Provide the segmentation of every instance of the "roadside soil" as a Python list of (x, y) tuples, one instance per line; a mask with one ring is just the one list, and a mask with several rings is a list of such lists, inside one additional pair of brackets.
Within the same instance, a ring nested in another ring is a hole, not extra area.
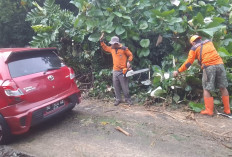
[[(157, 157), (232, 157), (232, 119), (216, 115), (212, 116), (204, 116), (197, 113), (193, 113), (185, 107), (181, 107), (181, 109), (171, 109), (171, 107), (164, 108), (158, 105), (148, 107), (137, 105), (129, 106), (125, 104), (121, 104), (115, 107), (112, 102), (96, 100), (88, 100), (84, 100), (71, 111), (32, 128), (28, 133), (19, 136), (15, 136), (13, 142), (6, 146), (0, 147), (0, 156), (5, 153), (15, 153), (14, 156), (23, 157), (75, 157)], [(117, 130), (117, 125), (130, 134), (129, 136)]]

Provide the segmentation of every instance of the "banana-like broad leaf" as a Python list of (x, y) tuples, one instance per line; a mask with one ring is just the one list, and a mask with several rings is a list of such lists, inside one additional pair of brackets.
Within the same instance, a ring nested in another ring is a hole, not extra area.
[(150, 43), (150, 40), (148, 39), (143, 39), (140, 41), (140, 45), (145, 48), (149, 47)]

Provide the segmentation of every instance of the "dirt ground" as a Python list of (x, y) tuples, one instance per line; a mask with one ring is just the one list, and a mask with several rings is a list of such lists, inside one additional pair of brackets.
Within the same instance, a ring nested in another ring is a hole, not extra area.
[[(6, 146), (0, 147), (0, 156), (9, 156), (26, 157), (30, 156), (39, 157), (125, 157), (213, 157), (232, 157), (232, 119), (214, 115), (213, 117), (201, 115), (197, 113), (192, 113), (184, 108), (180, 109), (164, 109), (158, 106), (153, 106), (148, 108), (144, 106), (134, 105), (129, 107), (125, 103), (115, 107), (112, 102), (106, 102), (98, 100), (83, 100), (82, 103), (75, 107), (72, 112), (68, 112), (61, 116), (34, 127), (26, 134), (14, 137), (14, 141), (10, 144)], [(128, 136), (116, 129), (117, 125), (131, 135)], [(8, 150), (8, 154), (5, 152)]]

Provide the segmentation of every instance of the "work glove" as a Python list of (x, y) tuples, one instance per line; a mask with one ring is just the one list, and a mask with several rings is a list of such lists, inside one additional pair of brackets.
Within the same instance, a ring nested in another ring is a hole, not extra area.
[(173, 74), (174, 77), (177, 77), (179, 73), (178, 71), (174, 71)]

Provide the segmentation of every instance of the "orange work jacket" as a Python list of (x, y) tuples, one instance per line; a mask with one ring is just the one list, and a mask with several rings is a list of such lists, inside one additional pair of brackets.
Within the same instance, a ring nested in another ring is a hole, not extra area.
[(132, 53), (128, 48), (121, 45), (119, 49), (113, 49), (112, 47), (108, 46), (103, 42), (101, 42), (101, 45), (104, 51), (105, 50), (107, 52), (111, 53), (113, 60), (113, 70), (118, 71), (122, 70), (123, 68), (127, 68), (127, 61), (132, 61), (133, 59), (133, 55)]
[[(211, 65), (224, 64), (222, 59), (217, 52), (213, 44), (210, 40), (204, 40), (206, 41), (202, 41), (193, 46), (192, 47), (189, 52), (187, 60), (184, 63), (178, 70), (178, 72), (182, 72), (186, 70), (191, 66), (195, 59), (198, 59), (198, 61), (201, 65), (202, 68), (206, 67)], [(200, 56), (201, 45), (203, 45), (202, 52), (202, 53)]]

